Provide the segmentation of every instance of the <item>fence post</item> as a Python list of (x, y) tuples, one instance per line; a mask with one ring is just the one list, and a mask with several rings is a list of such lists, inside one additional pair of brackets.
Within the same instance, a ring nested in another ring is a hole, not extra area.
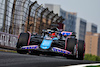
[(11, 20), (10, 24), (9, 33), (13, 34), (14, 21), (14, 17), (15, 9), (16, 0), (14, 0), (12, 10)]
[(49, 16), (54, 12), (52, 11), (48, 13), (46, 17), (46, 23), (47, 27), (45, 28), (48, 28), (48, 22)]
[(39, 34), (41, 34), (42, 30), (42, 26), (43, 22), (42, 24), (43, 14), (44, 14), (47, 9), (48, 11), (48, 8), (44, 9), (41, 13), (40, 24), (39, 31), (40, 29)]
[(4, 13), (3, 24), (3, 32), (5, 32), (5, 28), (6, 18), (7, 6), (7, 4), (8, 0), (5, 0), (5, 8)]
[(30, 24), (29, 26), (30, 16), (31, 10), (35, 3), (37, 3), (37, 1), (36, 1), (30, 5), (29, 8), (28, 19), (27, 28), (26, 32), (30, 30)]
[[(55, 17), (59, 15), (57, 14), (55, 14), (51, 19), (51, 24), (52, 24)], [(51, 26), (50, 25), (50, 27), (51, 27)]]
[(37, 13), (38, 11), (42, 6), (41, 4), (35, 11), (35, 15), (34, 24), (33, 28), (34, 26), (33, 30), (34, 28), (33, 32), (35, 32), (36, 28), (37, 17)]

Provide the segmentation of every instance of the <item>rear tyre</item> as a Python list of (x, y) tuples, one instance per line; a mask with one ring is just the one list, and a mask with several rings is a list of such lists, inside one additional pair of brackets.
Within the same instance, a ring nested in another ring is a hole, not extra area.
[[(74, 48), (77, 42), (77, 39), (73, 38), (68, 38), (67, 43), (66, 51), (67, 49), (68, 51), (72, 52), (73, 55), (74, 55)], [(70, 56), (72, 55), (67, 55), (67, 58), (70, 59), (75, 59), (75, 56)]]
[(29, 34), (27, 33), (21, 33), (18, 40), (16, 47), (17, 47), (17, 53), (24, 54), (28, 53), (28, 50), (19, 50), (19, 48), (21, 48), (23, 46), (27, 46), (29, 37)]
[(84, 58), (85, 46), (85, 42), (81, 40), (79, 40), (78, 45), (78, 58), (79, 60), (83, 60)]

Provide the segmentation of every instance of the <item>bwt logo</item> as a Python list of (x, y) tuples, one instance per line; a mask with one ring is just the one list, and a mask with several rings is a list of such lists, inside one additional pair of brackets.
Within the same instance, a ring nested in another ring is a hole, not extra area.
[(51, 49), (55, 52), (57, 52), (67, 54), (72, 54), (68, 51), (56, 48)]
[(22, 47), (22, 49), (38, 49), (38, 46), (32, 46), (34, 47), (30, 46), (32, 47)]
[(64, 33), (61, 35), (71, 35), (71, 33)]

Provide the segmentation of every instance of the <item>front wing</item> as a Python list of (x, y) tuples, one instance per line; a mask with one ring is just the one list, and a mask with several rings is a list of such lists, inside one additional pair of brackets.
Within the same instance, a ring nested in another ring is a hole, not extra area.
[(56, 53), (65, 54), (72, 55), (72, 53), (70, 51), (56, 47), (52, 47), (51, 49), (46, 50), (42, 49), (37, 45), (31, 45), (27, 46), (24, 46), (17, 50), (35, 50), (45, 52), (52, 52)]

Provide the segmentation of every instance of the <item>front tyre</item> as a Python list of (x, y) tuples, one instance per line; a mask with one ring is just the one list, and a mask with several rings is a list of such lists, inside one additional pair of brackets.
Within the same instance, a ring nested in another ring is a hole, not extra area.
[(16, 47), (17, 49), (17, 53), (24, 54), (28, 53), (28, 50), (21, 50), (20, 48), (23, 46), (27, 46), (29, 38), (29, 33), (21, 33), (18, 40)]
[(67, 50), (71, 52), (72, 52), (73, 56), (71, 55), (67, 55), (67, 58), (70, 59), (75, 59), (76, 56), (74, 54), (74, 49), (77, 42), (77, 39), (73, 38), (68, 38), (67, 43), (66, 51)]
[(73, 38), (68, 38), (67, 43), (66, 51), (67, 50), (73, 53), (71, 54), (74, 54), (74, 49), (77, 42), (77, 39)]

